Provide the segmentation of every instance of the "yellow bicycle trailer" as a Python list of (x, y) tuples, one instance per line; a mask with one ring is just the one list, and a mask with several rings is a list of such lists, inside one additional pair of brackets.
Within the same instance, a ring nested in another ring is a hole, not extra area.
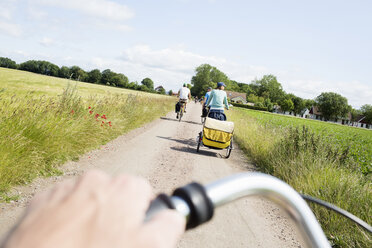
[(198, 142), (197, 149), (198, 153), (201, 145), (213, 149), (227, 149), (226, 158), (230, 156), (232, 148), (232, 143), (234, 128), (234, 122), (222, 121), (210, 118), (207, 117), (203, 126), (203, 130), (199, 134), (197, 142)]

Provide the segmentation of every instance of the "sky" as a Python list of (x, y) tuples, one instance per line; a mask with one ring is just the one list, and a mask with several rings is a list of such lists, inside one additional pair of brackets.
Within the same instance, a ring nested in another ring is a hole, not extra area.
[(162, 85), (168, 90), (177, 91), (184, 82), (189, 84), (197, 66), (206, 63), (215, 66), (233, 80), (244, 83), (248, 83), (267, 74), (275, 75), (285, 91), (307, 99), (313, 99), (323, 92), (335, 92), (347, 98), (350, 105), (356, 108), (372, 103), (372, 0), (255, 0), (54, 0), (0, 0), (0, 56), (9, 58), (19, 63), (29, 60), (47, 60), (59, 66), (68, 66), (77, 65), (87, 71), (97, 68), (101, 70), (108, 69), (124, 74), (132, 81), (140, 81), (149, 76), (154, 82), (155, 86)]

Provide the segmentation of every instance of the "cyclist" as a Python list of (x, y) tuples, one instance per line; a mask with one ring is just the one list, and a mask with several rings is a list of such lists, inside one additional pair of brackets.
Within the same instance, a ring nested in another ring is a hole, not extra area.
[[(184, 113), (186, 113), (186, 108), (187, 102), (190, 98), (191, 100), (191, 93), (189, 88), (187, 88), (186, 84), (183, 84), (183, 87), (179, 89), (178, 94), (179, 99), (179, 103), (180, 105), (184, 104)], [(178, 119), (179, 117), (179, 112), (178, 110), (176, 118)]]
[(227, 95), (224, 89), (226, 86), (223, 82), (219, 82), (216, 89), (211, 91), (210, 95), (206, 104), (206, 106), (210, 106), (210, 109), (208, 117), (224, 121), (226, 121), (226, 116), (224, 113), (224, 105), (228, 111), (229, 108), (227, 100)]

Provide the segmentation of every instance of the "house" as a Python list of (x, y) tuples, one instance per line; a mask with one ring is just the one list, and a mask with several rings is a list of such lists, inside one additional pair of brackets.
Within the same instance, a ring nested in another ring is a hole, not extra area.
[(243, 93), (231, 91), (226, 91), (227, 97), (232, 102), (237, 103), (241, 103), (245, 104), (247, 103), (246, 98), (246, 93)]
[(355, 122), (350, 122), (349, 126), (350, 125), (351, 126), (363, 128), (372, 129), (372, 124), (367, 122), (366, 120), (365, 122), (365, 116), (361, 115), (357, 117), (357, 121)]
[[(312, 106), (312, 108), (310, 110), (308, 115), (310, 119), (326, 121), (326, 119), (325, 119), (317, 106)], [(346, 125), (350, 125), (351, 121), (351, 112), (347, 113), (346, 117), (338, 117), (331, 120), (328, 120), (328, 122), (338, 123), (339, 124)]]
[(274, 113), (288, 115), (292, 115), (292, 112), (288, 111), (283, 111), (279, 105), (275, 105), (273, 106), (273, 110), (272, 112)]
[(162, 90), (164, 90), (165, 93), (165, 88), (163, 86), (159, 86), (155, 88), (155, 91), (160, 92)]

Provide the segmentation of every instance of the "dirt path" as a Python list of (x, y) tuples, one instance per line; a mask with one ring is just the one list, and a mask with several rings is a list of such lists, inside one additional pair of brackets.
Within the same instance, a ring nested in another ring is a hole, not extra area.
[[(99, 168), (113, 175), (124, 172), (140, 175), (148, 179), (156, 191), (169, 193), (176, 187), (195, 181), (207, 183), (225, 176), (240, 172), (253, 171), (254, 167), (249, 163), (243, 153), (238, 149), (233, 150), (230, 158), (226, 159), (221, 156), (225, 151), (217, 152), (201, 147), (201, 153), (196, 153), (196, 137), (201, 128), (200, 119), (201, 105), (191, 103), (181, 123), (177, 122), (173, 113), (144, 127), (135, 130), (126, 135), (120, 137), (97, 150), (87, 153), (77, 162), (70, 162), (64, 165), (64, 175), (45, 179), (38, 179), (30, 185), (14, 189), (21, 195), (20, 200), (7, 204), (0, 204), (0, 239), (15, 222), (34, 193), (46, 189), (56, 182), (68, 177), (73, 177), (91, 168)], [(253, 197), (244, 199), (218, 209), (212, 221), (194, 230), (187, 232), (179, 243), (178, 247), (303, 247), (292, 224), (281, 211), (273, 204), (262, 199)]]

